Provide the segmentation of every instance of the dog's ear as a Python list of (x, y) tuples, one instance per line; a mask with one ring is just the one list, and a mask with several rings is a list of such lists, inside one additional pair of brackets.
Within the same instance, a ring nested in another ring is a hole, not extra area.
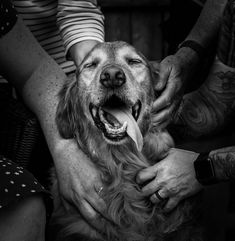
[(76, 123), (77, 123), (76, 118), (76, 114), (78, 111), (78, 109), (76, 105), (78, 104), (77, 96), (78, 96), (76, 89), (76, 83), (68, 83), (63, 86), (63, 87), (59, 93), (59, 103), (57, 108), (56, 119), (56, 123), (60, 134), (63, 138), (68, 139), (73, 138), (75, 134), (76, 128), (77, 130)]

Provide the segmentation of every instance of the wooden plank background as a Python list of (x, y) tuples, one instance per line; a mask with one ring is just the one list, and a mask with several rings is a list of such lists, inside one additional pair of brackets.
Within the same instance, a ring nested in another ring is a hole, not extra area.
[(120, 40), (125, 41), (133, 45), (140, 51), (150, 60), (158, 60), (162, 58), (165, 54), (164, 41), (162, 36), (161, 25), (165, 17), (167, 16), (169, 7), (169, 0), (163, 0), (159, 1), (149, 0), (140, 1), (142, 0), (116, 0), (112, 1), (106, 0), (102, 0), (98, 1), (105, 16), (105, 37), (106, 41), (115, 41)]

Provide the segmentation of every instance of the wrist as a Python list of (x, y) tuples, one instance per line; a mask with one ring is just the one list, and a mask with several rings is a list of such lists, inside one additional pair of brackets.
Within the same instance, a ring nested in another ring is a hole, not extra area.
[(214, 166), (215, 174), (218, 180), (223, 181), (227, 181), (231, 179), (234, 179), (234, 175), (232, 174), (234, 169), (233, 165), (234, 161), (233, 156), (229, 150), (229, 149), (224, 148), (221, 150), (222, 149), (212, 151), (210, 155), (210, 156), (213, 161)]
[(179, 44), (178, 49), (185, 48), (191, 49), (198, 57), (199, 60), (202, 61), (204, 60), (204, 58), (206, 51), (204, 47), (198, 42), (193, 40), (187, 40), (183, 41), (183, 42)]
[(183, 83), (187, 82), (193, 75), (197, 68), (199, 64), (199, 60), (198, 56), (195, 51), (190, 48), (186, 47), (183, 47), (179, 49), (178, 50), (175, 54), (176, 59), (180, 66), (179, 67), (180, 71), (181, 69), (181, 74)]
[(175, 55), (182, 61), (186, 63), (190, 64), (191, 67), (198, 64), (199, 60), (200, 60), (198, 55), (192, 48), (185, 46), (180, 48), (179, 48), (176, 53)]
[(76, 66), (79, 66), (85, 57), (99, 42), (95, 40), (85, 40), (87, 41), (82, 41), (77, 43), (72, 46), (71, 47), (68, 52), (73, 61), (75, 62)]
[(211, 185), (217, 183), (218, 181), (215, 170), (213, 160), (210, 158), (209, 153), (200, 153), (200, 154), (194, 162), (194, 167), (196, 179), (197, 179), (199, 183), (205, 186), (207, 185)]

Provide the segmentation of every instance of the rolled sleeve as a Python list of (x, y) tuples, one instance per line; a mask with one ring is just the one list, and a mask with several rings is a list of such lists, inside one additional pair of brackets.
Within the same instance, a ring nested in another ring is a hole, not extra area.
[(66, 51), (66, 56), (71, 46), (79, 42), (86, 40), (95, 40), (99, 42), (104, 42), (104, 17), (97, 5), (96, 1), (68, 0), (59, 0), (58, 3), (57, 24), (59, 28), (61, 36), (63, 40)]

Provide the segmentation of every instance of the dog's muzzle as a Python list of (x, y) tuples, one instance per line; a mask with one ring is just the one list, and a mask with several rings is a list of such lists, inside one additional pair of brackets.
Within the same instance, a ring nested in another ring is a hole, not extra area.
[(137, 122), (141, 109), (141, 102), (138, 100), (135, 105), (131, 107), (127, 107), (118, 97), (113, 96), (101, 106), (96, 106), (92, 104), (89, 105), (91, 115), (95, 124), (102, 132), (104, 136), (107, 140), (113, 144), (117, 144), (124, 139), (129, 136), (135, 142), (138, 149), (142, 149), (142, 135), (139, 128)]

